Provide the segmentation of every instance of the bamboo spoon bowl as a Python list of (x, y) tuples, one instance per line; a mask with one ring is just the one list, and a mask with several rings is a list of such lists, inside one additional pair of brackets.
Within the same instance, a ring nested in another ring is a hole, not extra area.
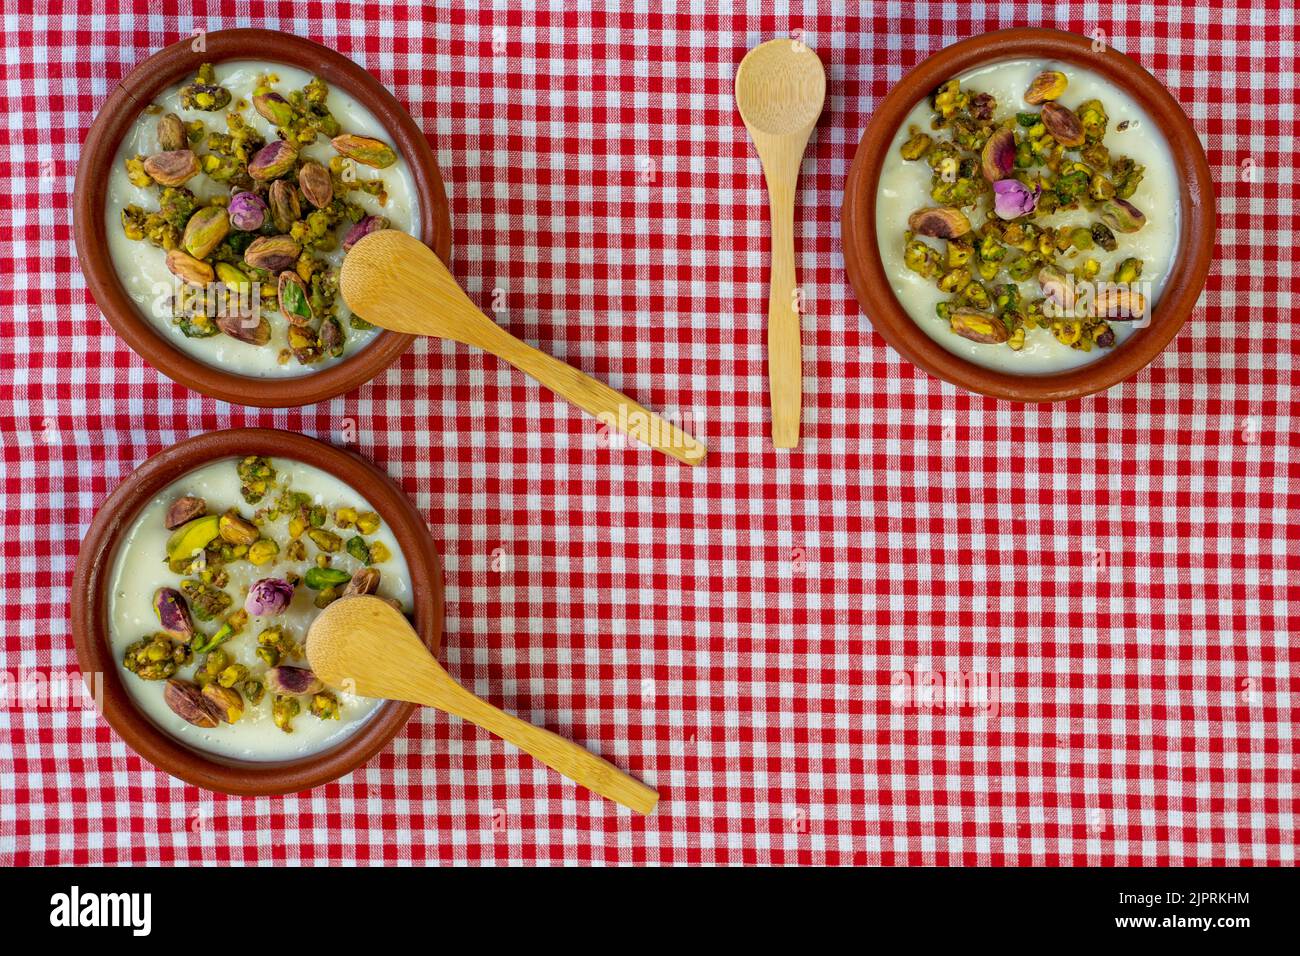
[(659, 794), (571, 741), (525, 722), (480, 699), (451, 678), (420, 639), (402, 613), (380, 598), (364, 596), (339, 599), (330, 605), (311, 623), (305, 649), (312, 670), (326, 684), (363, 696), (405, 701), (431, 706), (483, 727), (592, 791), (645, 815), (654, 810)]
[(350, 249), (342, 268), (340, 288), (350, 309), (366, 320), (391, 331), (449, 339), (482, 349), (500, 358), (610, 426), (688, 465), (702, 462), (707, 451), (701, 442), (608, 386), (522, 342), (489, 318), (470, 300), (439, 256), (416, 238), (394, 230), (383, 230), (366, 236)]
[(794, 234), (794, 205), (799, 171), (810, 135), (822, 112), (826, 88), (825, 70), (818, 55), (799, 41), (778, 38), (755, 47), (742, 59), (735, 81), (735, 101), (760, 158), (769, 195), (772, 238), (768, 328), (768, 362), (773, 444), (779, 448), (795, 448), (799, 443), (802, 393), (802, 353), (799, 298), (795, 265)]

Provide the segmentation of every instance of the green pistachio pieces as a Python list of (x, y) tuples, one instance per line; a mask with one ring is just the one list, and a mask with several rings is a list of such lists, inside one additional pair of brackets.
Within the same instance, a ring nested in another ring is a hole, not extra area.
[(342, 539), (338, 534), (320, 529), (313, 529), (308, 532), (308, 536), (322, 552), (331, 553), (339, 551), (343, 543)]
[(240, 461), (237, 466), (237, 472), (241, 485), (241, 493), (245, 501), (252, 505), (260, 502), (276, 478), (276, 471), (269, 459), (261, 456), (248, 456)]
[(190, 650), (184, 643), (174, 642), (166, 635), (158, 634), (143, 639), (129, 646), (124, 653), (123, 666), (129, 672), (144, 680), (161, 680), (171, 677), (179, 667), (188, 663), (191, 658)]
[(304, 577), (304, 582), (311, 590), (321, 590), (330, 587), (346, 584), (351, 581), (351, 575), (345, 571), (329, 567), (314, 567), (308, 569)]
[(346, 542), (346, 552), (365, 566), (371, 564), (371, 556), (369, 547), (363, 538), (359, 536), (353, 536)]
[(213, 66), (209, 63), (205, 63), (200, 66), (194, 82), (181, 89), (180, 95), (183, 108), (191, 110), (214, 111), (224, 109), (231, 101), (230, 91), (217, 84)]
[(292, 721), (300, 712), (300, 705), (296, 697), (276, 695), (272, 705), (272, 715), (275, 726), (286, 733), (292, 733)]
[(219, 647), (240, 632), (247, 623), (248, 615), (244, 610), (240, 609), (230, 614), (219, 628), (211, 635), (207, 637), (201, 637), (193, 643), (194, 651), (200, 653), (209, 652)]

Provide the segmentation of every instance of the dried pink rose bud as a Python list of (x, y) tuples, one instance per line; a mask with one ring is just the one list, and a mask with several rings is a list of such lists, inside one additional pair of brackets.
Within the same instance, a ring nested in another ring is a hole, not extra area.
[(235, 228), (245, 231), (255, 231), (261, 228), (267, 213), (267, 207), (264, 201), (253, 192), (243, 191), (233, 194), (228, 210), (230, 222)]
[(250, 588), (245, 604), (245, 610), (255, 616), (273, 616), (282, 613), (288, 606), (294, 594), (294, 587), (286, 581), (278, 578), (265, 578), (254, 583)]
[(1033, 190), (1014, 179), (1004, 179), (993, 184), (995, 196), (994, 206), (996, 214), (1002, 219), (1011, 220), (1034, 212), (1042, 188), (1036, 186)]

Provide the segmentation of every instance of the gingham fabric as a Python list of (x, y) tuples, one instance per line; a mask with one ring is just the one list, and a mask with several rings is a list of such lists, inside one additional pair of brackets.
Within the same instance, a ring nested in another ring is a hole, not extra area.
[[(76, 670), (66, 610), (77, 547), (99, 503), (143, 459), (185, 436), (229, 426), (276, 426), (355, 446), (400, 481), (425, 516), (447, 567), (446, 666), (491, 701), (586, 745), (660, 789), (660, 809), (646, 820), (592, 796), (476, 728), (424, 711), (363, 770), (307, 794), (251, 800), (210, 794), (170, 778), (132, 753), (92, 708), (12, 703), (0, 710), (0, 863), (1295, 864), (1298, 582), (1296, 327), (1287, 303), (1296, 261), (1294, 9), (1242, 3), (808, 4), (799, 11), (712, 0), (660, 14), (643, 3), (610, 13), (585, 2), (465, 11), (460, 3), (206, 3), (196, 16), (169, 2), (4, 0), (0, 274), (3, 480), (3, 668), (9, 679)], [(422, 343), (360, 391), (302, 410), (258, 411), (211, 401), (169, 381), (125, 348), (88, 298), (72, 248), (70, 198), (81, 139), (110, 89), (147, 54), (194, 31), (253, 25), (295, 32), (336, 48), (379, 76), (434, 139), (453, 210), (454, 274), (515, 333), (683, 422), (709, 443), (708, 463), (694, 471), (636, 446), (609, 448), (592, 421), (496, 360), (451, 344)], [(843, 179), (871, 109), (908, 67), (958, 38), (1016, 24), (1101, 32), (1167, 84), (1202, 135), (1219, 190), (1219, 240), (1205, 295), (1185, 328), (1149, 369), (1100, 396), (1037, 409), (981, 398), (929, 378), (893, 353), (860, 312), (843, 272), (838, 223)], [(767, 212), (761, 170), (732, 102), (734, 70), (749, 47), (796, 31), (827, 63), (829, 96), (803, 168), (797, 215), (798, 266), (806, 297), (804, 443), (792, 454), (770, 447), (765, 366)], [(949, 697), (932, 685), (960, 681), (997, 691)]]

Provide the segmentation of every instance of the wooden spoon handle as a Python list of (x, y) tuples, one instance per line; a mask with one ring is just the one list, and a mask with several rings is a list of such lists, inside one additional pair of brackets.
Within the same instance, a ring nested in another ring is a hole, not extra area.
[(485, 729), (529, 754), (556, 771), (597, 794), (644, 815), (651, 813), (657, 805), (658, 793), (582, 747), (556, 734), (528, 723), (482, 700), (461, 686), (440, 669), (426, 700), (420, 701), (458, 716)]
[(486, 316), (482, 316), (482, 321), (474, 325), (474, 334), (462, 340), (499, 357), (557, 394), (593, 415), (604, 424), (688, 465), (696, 465), (703, 461), (707, 448), (686, 432), (601, 382), (519, 340)]
[(793, 219), (794, 215), (794, 192), (792, 183), (774, 183), (769, 180), (772, 252), (768, 322), (768, 364), (773, 444), (779, 448), (794, 448), (799, 444), (802, 389), (802, 357), (800, 319), (794, 253)]

